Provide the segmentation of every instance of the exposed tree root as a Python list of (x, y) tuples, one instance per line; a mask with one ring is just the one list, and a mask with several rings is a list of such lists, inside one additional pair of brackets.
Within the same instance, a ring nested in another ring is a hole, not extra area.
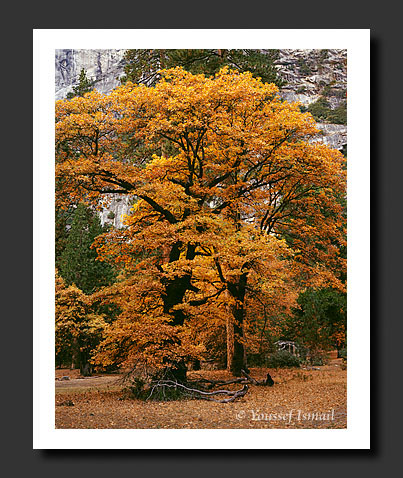
[[(272, 386), (274, 383), (269, 373), (265, 380), (258, 381), (242, 370), (244, 377), (225, 381), (218, 381), (203, 379), (185, 384), (179, 382), (174, 380), (164, 379), (152, 382), (147, 400), (151, 399), (156, 395), (165, 397), (165, 388), (172, 389), (176, 391), (182, 391), (184, 395), (189, 397), (214, 401), (220, 403), (226, 403), (231, 402), (246, 395), (249, 389), (248, 384), (267, 386)], [(211, 390), (216, 387), (220, 387), (233, 384), (242, 384), (243, 388), (236, 390), (229, 390), (225, 389)], [(227, 398), (218, 398), (218, 396), (223, 397)]]
[[(246, 384), (241, 388), (243, 389), (233, 391), (229, 390), (218, 390), (209, 392), (193, 388), (188, 387), (178, 382), (173, 381), (169, 380), (162, 380), (164, 381), (159, 381), (152, 386), (150, 394), (148, 398), (149, 400), (157, 387), (161, 387), (178, 388), (182, 389), (185, 393), (195, 398), (200, 398), (209, 400), (221, 403), (231, 402), (238, 398), (244, 396), (247, 392), (249, 388)], [(219, 400), (212, 397), (215, 395), (222, 395), (230, 397), (228, 398)]]

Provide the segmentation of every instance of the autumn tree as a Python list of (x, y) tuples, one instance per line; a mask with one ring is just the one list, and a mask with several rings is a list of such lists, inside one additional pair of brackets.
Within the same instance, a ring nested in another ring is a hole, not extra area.
[(61, 365), (68, 365), (74, 368), (79, 368), (82, 374), (86, 375), (90, 374), (90, 369), (89, 362), (93, 350), (99, 343), (102, 337), (104, 331), (108, 325), (104, 317), (95, 311), (90, 297), (85, 294), (78, 288), (74, 285), (67, 286), (58, 273), (56, 273), (55, 288), (55, 333), (56, 355), (56, 364)]
[(297, 277), (298, 272), (293, 263), (293, 251), (289, 249), (285, 241), (271, 235), (264, 234), (253, 227), (244, 225), (241, 230), (230, 235), (220, 249), (220, 254), (215, 256), (215, 264), (218, 274), (228, 293), (227, 305), (231, 313), (227, 327), (229, 332), (228, 340), (232, 343), (228, 343), (227, 366), (234, 375), (240, 375), (242, 370), (248, 371), (247, 346), (251, 350), (262, 350), (262, 334), (267, 326), (268, 316), (283, 314), (291, 311), (300, 290), (297, 283)]
[[(193, 343), (188, 324), (209, 311), (224, 318), (223, 297), (229, 298), (229, 311), (236, 330), (232, 372), (238, 376), (245, 365), (243, 334), (248, 290), (271, 282), (273, 290), (289, 268), (288, 280), (301, 287), (329, 284), (342, 288), (336, 272), (345, 266), (337, 248), (344, 240), (344, 219), (338, 198), (345, 190), (344, 158), (339, 152), (311, 141), (318, 132), (311, 114), (301, 112), (298, 105), (283, 102), (275, 85), (262, 82), (249, 72), (241, 73), (224, 68), (214, 76), (194, 75), (180, 68), (163, 71), (161, 80), (152, 88), (127, 82), (107, 96), (95, 92), (68, 102), (60, 101), (56, 106), (57, 195), (61, 205), (78, 198), (98, 204), (101, 197), (117, 193), (132, 195), (137, 200), (123, 230), (111, 232), (97, 239), (99, 257), (125, 266), (126, 277), (119, 285), (119, 294), (126, 308), (101, 346), (99, 358), (101, 363), (116, 360), (127, 365), (147, 364), (154, 369), (171, 372), (177, 380), (186, 381), (186, 364), (189, 359), (201, 355), (204, 344)], [(167, 143), (166, 151), (161, 151), (161, 140)]]

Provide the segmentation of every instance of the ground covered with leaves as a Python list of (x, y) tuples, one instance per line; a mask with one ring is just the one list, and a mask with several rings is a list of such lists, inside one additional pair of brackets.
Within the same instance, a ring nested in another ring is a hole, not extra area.
[[(108, 375), (80, 378), (69, 370), (56, 370), (56, 428), (176, 428), (330, 428), (347, 428), (347, 372), (338, 366), (325, 366), (314, 370), (292, 369), (252, 369), (253, 376), (262, 380), (268, 370), (276, 383), (273, 387), (250, 386), (249, 392), (243, 398), (231, 403), (215, 403), (210, 401), (189, 399), (167, 402), (143, 401), (126, 398), (122, 391), (123, 387), (119, 380), (122, 376)], [(191, 378), (201, 377), (216, 380), (232, 378), (224, 371), (189, 372)], [(60, 380), (61, 376), (69, 376), (71, 380)]]
[[(156, 401), (141, 401), (128, 398), (124, 393), (120, 375), (94, 375), (93, 377), (81, 378), (76, 370), (56, 370), (56, 391), (55, 428), (94, 429), (175, 429), (280, 428), (347, 428), (347, 371), (338, 365), (330, 365), (311, 369), (271, 369), (261, 368), (251, 369), (251, 375), (258, 380), (264, 379), (268, 371), (271, 375), (275, 383), (272, 387), (250, 385), (250, 389), (245, 396), (231, 403), (219, 403), (203, 400), (187, 399), (166, 402)], [(232, 377), (225, 371), (200, 371), (188, 373), (190, 379), (228, 380)], [(69, 379), (60, 379), (68, 375)]]

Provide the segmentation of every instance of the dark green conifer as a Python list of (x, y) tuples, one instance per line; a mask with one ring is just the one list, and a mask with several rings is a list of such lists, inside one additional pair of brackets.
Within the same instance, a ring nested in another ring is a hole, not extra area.
[(265, 51), (249, 49), (188, 49), (150, 50), (132, 49), (126, 51), (125, 58), (126, 62), (125, 71), (125, 76), (121, 78), (122, 83), (129, 81), (136, 83), (143, 83), (149, 86), (155, 85), (159, 78), (158, 70), (171, 68), (179, 66), (194, 74), (202, 73), (208, 76), (213, 75), (225, 66), (241, 71), (251, 71), (255, 77), (260, 77), (265, 82), (274, 83), (280, 87), (285, 83), (278, 74), (274, 64), (278, 56), (278, 50), (269, 50)]
[(73, 213), (71, 225), (67, 238), (65, 241), (65, 247), (58, 260), (57, 264), (60, 274), (68, 286), (74, 284), (86, 294), (90, 294), (101, 287), (112, 283), (115, 277), (115, 271), (110, 265), (97, 260), (97, 253), (95, 249), (91, 247), (96, 237), (106, 231), (101, 224), (99, 217), (89, 208), (80, 203)]
[(95, 81), (93, 81), (87, 78), (87, 75), (85, 69), (81, 69), (78, 85), (73, 87), (73, 91), (68, 93), (67, 95), (67, 99), (71, 99), (77, 96), (83, 97), (85, 93), (90, 92), (94, 89), (94, 87)]

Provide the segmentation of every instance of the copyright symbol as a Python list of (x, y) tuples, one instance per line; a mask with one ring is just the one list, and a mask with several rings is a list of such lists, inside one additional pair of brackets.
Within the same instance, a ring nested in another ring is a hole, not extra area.
[(244, 416), (246, 415), (244, 410), (240, 410), (242, 411), (238, 411), (236, 414), (236, 418), (239, 420), (240, 420), (246, 417)]

